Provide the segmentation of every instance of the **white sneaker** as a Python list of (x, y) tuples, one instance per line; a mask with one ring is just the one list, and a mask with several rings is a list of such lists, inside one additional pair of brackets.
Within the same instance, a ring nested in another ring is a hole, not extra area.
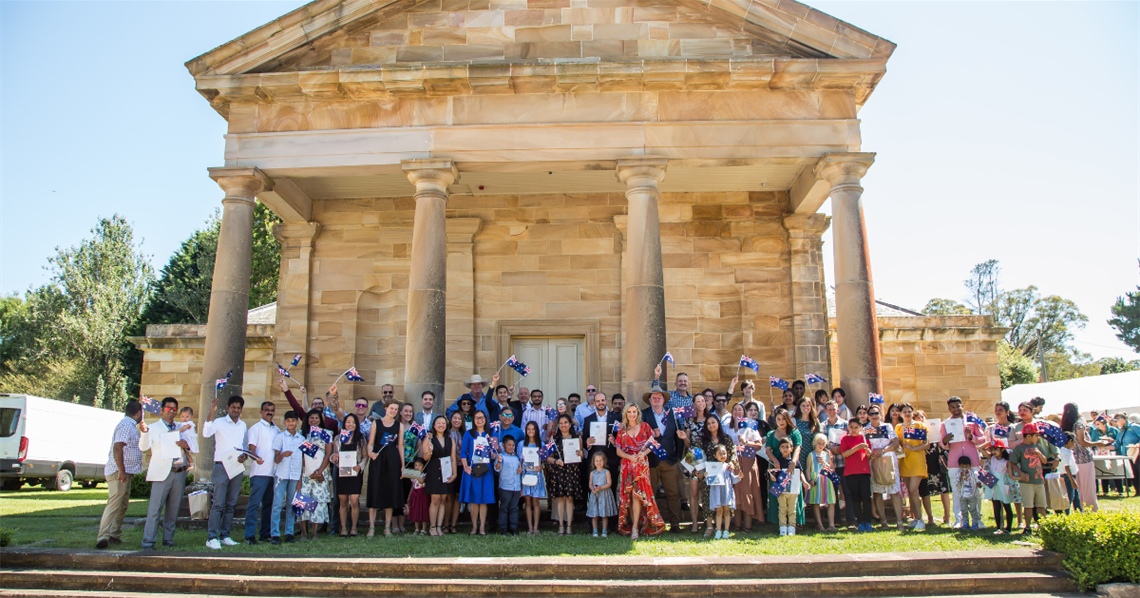
[(592, 537), (596, 538), (599, 537), (599, 534), (597, 530), (594, 530), (592, 536)]
[(227, 546), (236, 546), (240, 544), (229, 537), (225, 537), (221, 539), (221, 544)]
[(915, 524), (912, 528), (916, 531), (921, 531), (925, 530), (926, 526), (925, 522), (921, 520), (916, 520)]
[(216, 550), (221, 550), (221, 545), (218, 539), (214, 538), (207, 541), (206, 545), (209, 549)]
[(919, 519), (913, 519), (905, 526), (909, 529), (913, 529), (915, 528), (917, 524), (921, 522)]
[(793, 526), (789, 526), (788, 529), (788, 535), (791, 536), (795, 536), (796, 534), (795, 527)]
[(786, 526), (780, 526), (780, 530), (779, 534), (780, 536), (784, 536), (788, 535), (787, 528)]

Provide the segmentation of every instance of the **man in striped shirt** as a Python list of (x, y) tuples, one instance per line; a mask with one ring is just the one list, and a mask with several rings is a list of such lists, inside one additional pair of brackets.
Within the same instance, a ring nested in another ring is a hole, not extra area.
[(111, 544), (121, 544), (121, 528), (129, 503), (131, 481), (134, 475), (143, 472), (143, 455), (139, 446), (140, 434), (139, 425), (142, 420), (142, 406), (137, 400), (130, 400), (126, 405), (125, 416), (116, 426), (107, 462), (105, 466), (105, 476), (108, 487), (108, 499), (102, 516), (97, 539), (96, 548), (105, 549)]

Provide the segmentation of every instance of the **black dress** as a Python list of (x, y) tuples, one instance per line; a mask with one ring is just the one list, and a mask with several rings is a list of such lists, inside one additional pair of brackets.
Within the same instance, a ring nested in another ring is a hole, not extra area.
[[(369, 473), (367, 503), (370, 509), (391, 509), (402, 510), (405, 503), (404, 489), (400, 481), (403, 469), (403, 457), (398, 450), (398, 443), (400, 435), (400, 423), (396, 420), (392, 426), (384, 426), (383, 420), (376, 420), (373, 425), (376, 431), (372, 451), (380, 454), (369, 466)], [(386, 446), (382, 446), (382, 440), (385, 434), (392, 434), (395, 438)]]
[[(432, 435), (432, 452), (426, 468), (426, 480), (425, 487), (428, 495), (444, 495), (453, 493), (452, 484), (447, 484), (442, 477), (442, 473), (440, 460), (445, 457), (450, 458), (453, 444), (449, 434), (445, 433), (442, 445), (436, 436)], [(452, 467), (454, 472), (456, 465), (453, 460)]]
[[(338, 475), (337, 484), (337, 494), (342, 495), (360, 495), (363, 484), (363, 472), (358, 472), (357, 475), (351, 476)], [(339, 449), (340, 453), (356, 453), (358, 442), (351, 443), (341, 443)], [(363, 470), (364, 462), (358, 458), (358, 464)]]

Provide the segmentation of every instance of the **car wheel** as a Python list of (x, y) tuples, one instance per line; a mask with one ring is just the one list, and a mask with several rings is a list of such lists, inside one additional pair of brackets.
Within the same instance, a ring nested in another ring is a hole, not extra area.
[(66, 492), (70, 490), (73, 484), (73, 475), (71, 471), (67, 469), (61, 469), (57, 474), (52, 485), (54, 489), (62, 492)]

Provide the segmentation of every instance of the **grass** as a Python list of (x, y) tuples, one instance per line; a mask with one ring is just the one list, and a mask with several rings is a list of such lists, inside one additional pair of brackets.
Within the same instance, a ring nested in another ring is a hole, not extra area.
[[(444, 557), (473, 556), (476, 546), (478, 556), (728, 556), (977, 550), (1025, 548), (1021, 536), (994, 536), (989, 505), (982, 508), (991, 529), (977, 532), (956, 531), (943, 526), (920, 532), (879, 531), (868, 534), (845, 532), (830, 534), (816, 532), (810, 522), (795, 538), (776, 537), (773, 526), (759, 526), (756, 532), (735, 534), (727, 541), (696, 539), (688, 531), (632, 541), (616, 534), (606, 539), (593, 539), (581, 524), (573, 537), (558, 537), (548, 525), (539, 537), (522, 536), (505, 538), (493, 534), (476, 540), (465, 533), (439, 538), (400, 536), (365, 539), (366, 518), (359, 539), (321, 537), (317, 540), (278, 546), (267, 545), (232, 547), (229, 552), (248, 554), (281, 554), (330, 556), (351, 555), (405, 557)], [(12, 545), (87, 549), (92, 548), (106, 496), (106, 489), (77, 489), (64, 493), (32, 489), (0, 493), (0, 525), (14, 530)], [(176, 533), (174, 551), (204, 552), (205, 529), (181, 529)], [(1140, 498), (1101, 497), (1100, 505), (1103, 510), (1140, 510)], [(132, 549), (141, 545), (142, 521), (124, 527), (124, 548)], [(146, 499), (135, 499), (130, 501), (127, 517), (145, 517)], [(1035, 548), (1041, 542), (1033, 536), (1028, 540)], [(935, 499), (934, 511), (941, 514), (941, 505)], [(243, 536), (235, 529), (234, 538)]]

